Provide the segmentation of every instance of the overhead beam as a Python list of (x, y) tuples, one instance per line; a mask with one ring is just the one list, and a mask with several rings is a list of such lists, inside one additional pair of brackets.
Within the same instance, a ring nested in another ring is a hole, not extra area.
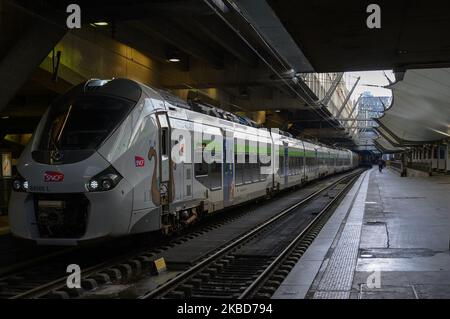
[(257, 6), (254, 0), (235, 0), (234, 2), (237, 4), (241, 12), (271, 47), (297, 72), (303, 73), (310, 72), (314, 72), (314, 69), (309, 61), (284, 26), (272, 9), (266, 1), (258, 1)]
[(342, 72), (338, 73), (337, 73), (329, 89), (326, 93), (324, 97), (320, 103), (326, 106), (327, 106), (330, 100), (342, 78), (344, 73)]
[(360, 77), (358, 77), (352, 88), (344, 100), (342, 104), (342, 105), (338, 111), (338, 113), (336, 115), (337, 119), (339, 117), (344, 109), (350, 98), (358, 83), (360, 79)]

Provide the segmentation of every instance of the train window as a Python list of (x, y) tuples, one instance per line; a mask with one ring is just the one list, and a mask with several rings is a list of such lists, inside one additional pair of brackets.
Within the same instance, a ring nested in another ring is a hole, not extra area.
[(222, 163), (214, 162), (209, 165), (210, 169), (209, 174), (210, 185), (211, 189), (220, 189), (222, 186)]
[(245, 157), (244, 170), (244, 183), (251, 183), (252, 181), (252, 165), (253, 164), (249, 163), (249, 154), (247, 153), (246, 152)]
[(195, 166), (195, 175), (196, 177), (201, 176), (207, 176), (208, 174), (208, 167), (207, 163), (203, 161), (202, 163), (196, 163)]
[(294, 175), (298, 175), (299, 173), (299, 158), (300, 157), (296, 156), (293, 158), (294, 174)]
[(268, 161), (268, 163), (263, 163), (259, 157), (258, 155), (258, 161), (259, 165), (258, 167), (261, 181), (265, 181), (267, 178), (268, 174), (265, 173), (266, 171), (267, 170), (263, 168), (266, 167), (270, 168), (271, 166), (271, 161)]
[(168, 142), (167, 144), (168, 138), (168, 128), (162, 128), (161, 133), (161, 155), (168, 155)]
[(234, 152), (235, 173), (235, 184), (238, 185), (242, 185), (244, 182), (244, 163), (242, 163), (242, 158), (243, 154), (242, 153), (238, 153), (238, 146), (242, 141), (243, 140), (238, 141), (237, 137), (236, 139), (235, 137), (234, 142), (235, 147)]
[(84, 96), (73, 99), (65, 99), (56, 103), (51, 106), (42, 136), (39, 145), (39, 150), (43, 151), (60, 150), (81, 150), (96, 149), (115, 129), (126, 117), (134, 104), (130, 102), (120, 99), (102, 96)]
[(259, 182), (260, 176), (258, 175), (260, 175), (259, 171), (259, 167), (258, 163), (250, 163), (251, 170), (252, 174), (252, 182)]
[(281, 154), (279, 156), (279, 176), (283, 176), (285, 175), (284, 172), (285, 167), (284, 156), (285, 155)]
[(207, 176), (208, 174), (208, 165), (205, 161), (203, 157), (203, 148), (207, 145), (205, 143), (195, 149), (195, 160), (198, 161), (201, 159), (201, 163), (195, 163), (194, 167), (195, 171), (195, 176), (198, 177)]
[(293, 171), (293, 164), (292, 159), (294, 158), (290, 155), (289, 154), (287, 162), (288, 160), (287, 175), (290, 176), (291, 176)]
[(240, 185), (243, 184), (244, 168), (242, 163), (235, 163), (235, 181), (236, 185)]
[(294, 174), (294, 161), (293, 163), (294, 157), (291, 155), (289, 155), (288, 158), (288, 164), (287, 173), (290, 177), (291, 176)]
[(292, 175), (296, 175), (297, 174), (296, 159), (298, 159), (294, 156), (290, 157), (290, 166), (293, 168), (290, 170), (290, 174)]

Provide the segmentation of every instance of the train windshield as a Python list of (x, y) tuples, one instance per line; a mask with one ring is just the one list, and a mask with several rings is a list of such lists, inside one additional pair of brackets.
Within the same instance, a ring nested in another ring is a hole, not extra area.
[(41, 138), (39, 145), (39, 151), (52, 151), (87, 150), (96, 149), (122, 121), (126, 116), (134, 104), (128, 101), (120, 99), (102, 96), (83, 96), (70, 100), (66, 100), (51, 107)]

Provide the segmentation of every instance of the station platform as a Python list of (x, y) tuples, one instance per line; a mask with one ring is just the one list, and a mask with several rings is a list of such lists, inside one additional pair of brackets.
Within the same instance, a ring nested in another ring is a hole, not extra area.
[(416, 177), (400, 177), (396, 171), (388, 169), (380, 173), (376, 167), (361, 175), (317, 237), (274, 294), (274, 299), (385, 299), (390, 298), (409, 299), (450, 298), (450, 253), (449, 249), (450, 229), (450, 176)]

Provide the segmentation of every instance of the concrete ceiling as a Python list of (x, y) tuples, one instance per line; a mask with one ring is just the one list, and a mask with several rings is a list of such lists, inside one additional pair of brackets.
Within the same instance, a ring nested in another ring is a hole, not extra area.
[[(450, 28), (450, 13), (449, 2), (444, 0), (381, 0), (377, 1), (359, 0), (348, 0), (344, 1), (326, 0), (302, 1), (276, 0), (267, 0), (271, 7), (311, 64), (317, 72), (333, 72), (363, 70), (404, 69), (435, 66), (434, 67), (450, 66), (450, 38), (447, 33)], [(369, 15), (366, 11), (367, 6), (372, 3), (377, 3), (381, 8), (381, 29), (369, 29), (366, 24), (366, 20)]]
[[(82, 22), (89, 30), (89, 22), (107, 21), (110, 25), (94, 30), (111, 39), (125, 44), (160, 62), (165, 76), (160, 84), (162, 88), (176, 90), (218, 88), (233, 97), (233, 104), (250, 111), (269, 110), (283, 110), (278, 114), (282, 122), (301, 116), (305, 119), (314, 119), (309, 123), (295, 124), (292, 129), (295, 135), (305, 128), (330, 128), (330, 121), (318, 122), (323, 116), (330, 117), (323, 105), (318, 104), (318, 99), (302, 80), (292, 81), (291, 74), (285, 75), (292, 67), (312, 69), (308, 61), (301, 56), (301, 52), (268, 6), (260, 7), (251, 6), (251, 1), (242, 1), (248, 11), (244, 14), (237, 8), (231, 6), (219, 13), (205, 1), (199, 0), (182, 1), (178, 0), (158, 1), (145, 0), (119, 1), (89, 1), (81, 0), (77, 2), (82, 9)], [(41, 105), (37, 106), (38, 101), (27, 88), (37, 86), (38, 81), (29, 81), (30, 77), (36, 77), (36, 72), (42, 72), (35, 68), (55, 45), (67, 30), (64, 26), (67, 5), (74, 1), (52, 1), (0, 0), (8, 5), (4, 12), (7, 16), (16, 18), (7, 20), (10, 25), (3, 29), (1, 36), (11, 33), (29, 35), (25, 37), (13, 37), (10, 43), (5, 40), (4, 58), (0, 63), (9, 72), (0, 72), (0, 76), (14, 72), (14, 81), (9, 80), (10, 86), (3, 88), (0, 109), (6, 107), (1, 114), (10, 116), (8, 127), (14, 127), (16, 114), (31, 116), (42, 111), (42, 106), (48, 105), (48, 98), (41, 98)], [(23, 54), (34, 54), (33, 44), (38, 37), (54, 29), (58, 32), (54, 37), (41, 42), (40, 54), (25, 59)], [(174, 51), (181, 57), (182, 62), (176, 65), (167, 65), (168, 53)], [(49, 87), (60, 82), (52, 82), (48, 73), (39, 80), (47, 86), (40, 95), (45, 96)], [(43, 26), (38, 28), (34, 24), (26, 23), (31, 16)], [(259, 32), (269, 33), (272, 43), (268, 43)], [(81, 36), (95, 41), (95, 36), (87, 32)], [(14, 66), (21, 63), (28, 67), (18, 70)], [(13, 20), (25, 22), (14, 26)], [(340, 139), (348, 137), (337, 132)], [(61, 90), (55, 89), (52, 93), (61, 93)], [(249, 25), (250, 13), (254, 18)], [(29, 50), (18, 50), (28, 46)], [(98, 74), (89, 74), (90, 78)], [(90, 62), (85, 58), (84, 63)]]

